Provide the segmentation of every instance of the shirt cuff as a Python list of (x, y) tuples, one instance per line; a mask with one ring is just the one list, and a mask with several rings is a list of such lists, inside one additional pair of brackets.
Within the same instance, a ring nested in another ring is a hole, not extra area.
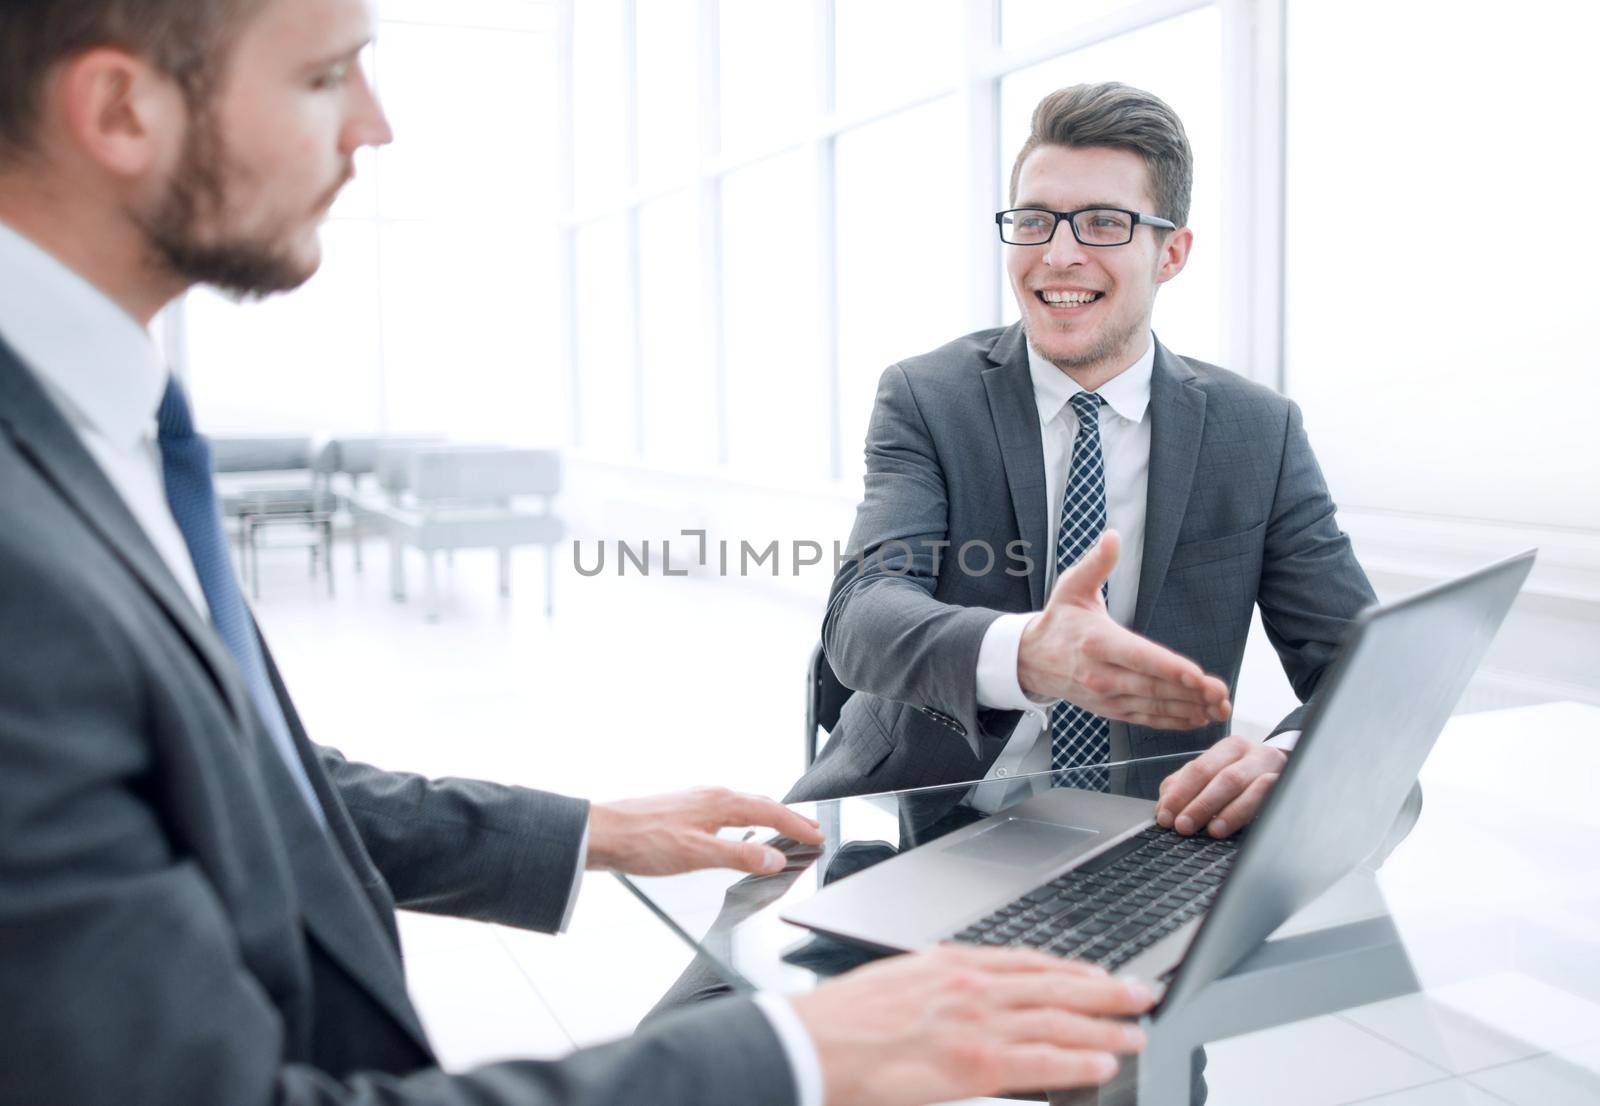
[(1021, 687), (1018, 676), (1018, 657), (1022, 633), (1035, 616), (1033, 612), (1003, 614), (990, 623), (981, 642), (977, 665), (976, 693), (979, 706), (988, 709), (1037, 711), (1046, 704), (1027, 695)]
[(586, 817), (583, 833), (579, 844), (575, 871), (566, 906), (556, 932), (563, 933), (568, 929), (577, 901), (586, 868), (587, 853), (589, 844), (589, 823)]
[(753, 1001), (767, 1019), (785, 1053), (795, 1080), (797, 1106), (824, 1106), (824, 1085), (820, 1059), (808, 1030), (786, 998), (773, 992), (759, 992), (753, 996)]
[(1285, 730), (1266, 739), (1264, 744), (1278, 748), (1288, 752), (1293, 751), (1302, 731), (1296, 730)]

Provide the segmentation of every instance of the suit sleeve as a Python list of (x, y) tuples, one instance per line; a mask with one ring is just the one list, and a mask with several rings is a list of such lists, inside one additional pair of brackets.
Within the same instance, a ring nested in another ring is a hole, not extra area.
[[(1331, 664), (1355, 614), (1377, 600), (1349, 540), (1336, 523), (1336, 509), (1306, 435), (1298, 405), (1288, 403), (1286, 434), (1272, 512), (1267, 528), (1258, 602), (1265, 631), (1278, 654), (1293, 688), (1304, 704), (1312, 697), (1325, 671)], [(1272, 734), (1302, 729), (1305, 706), (1287, 715)]]
[(947, 492), (942, 464), (904, 370), (897, 364), (882, 374), (867, 439), (865, 489), (850, 539), (848, 557), (833, 581), (823, 628), (824, 649), (831, 666), (845, 685), (954, 719), (968, 736), (978, 732), (977, 667), (984, 634), (1002, 611), (945, 604), (934, 597), (940, 565), (950, 559)]
[[(702, 1106), (794, 1103), (794, 1083), (779, 1040), (748, 1000), (729, 999), (663, 1019), (635, 1037), (554, 1061), (502, 1063), (455, 1075), (428, 1068), (405, 1076), (357, 1072), (334, 1075), (287, 1059), (287, 1032), (274, 999), (242, 960), (235, 916), (194, 856), (176, 849), (164, 797), (181, 791), (194, 767), (169, 751), (159, 756), (144, 729), (161, 688), (141, 666), (140, 651), (110, 616), (44, 565), (20, 565), (0, 546), (0, 640), (9, 644), (0, 658), (0, 1033), (7, 1055), (0, 1067), (0, 1102), (84, 1106), (171, 1106), (175, 1103), (223, 1103), (256, 1106), (605, 1106), (625, 1102)], [(251, 811), (216, 810), (219, 828)], [(544, 800), (518, 795), (508, 802), (533, 811)]]
[(338, 751), (318, 745), (317, 755), (340, 795), (371, 858), (401, 907), (555, 933), (560, 929), (576, 879), (589, 806), (586, 801), (515, 786), (453, 778), (435, 780), (346, 760)]

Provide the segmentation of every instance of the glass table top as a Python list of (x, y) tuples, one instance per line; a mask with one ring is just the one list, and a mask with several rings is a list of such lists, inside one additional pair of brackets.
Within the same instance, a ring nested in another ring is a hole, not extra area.
[[(1600, 775), (1600, 710), (1569, 703), (1455, 717), (1422, 772), (1421, 809), (1403, 812), (1379, 852), (1289, 919), (1230, 976), (1210, 986), (1229, 1002), (1256, 1007), (1254, 1016), (1207, 1014), (1207, 1026), (1188, 1028), (1198, 1043), (1343, 1011), (1343, 1021), (1399, 1046), (1438, 1079), (1474, 1080), (1471, 1094), (1488, 1089), (1508, 1065), (1545, 1065), (1532, 1073), (1581, 1090), (1572, 1101), (1600, 1101), (1600, 811), (1591, 792)], [(662, 878), (618, 877), (693, 949), (695, 959), (667, 1002), (682, 1001), (724, 988), (795, 993), (874, 957), (873, 953), (786, 923), (780, 915), (827, 885), (1049, 789), (1078, 782), (1071, 773), (1046, 774), (796, 805), (822, 824), (826, 839), (821, 849), (774, 838), (790, 859), (782, 873), (757, 877), (719, 870)], [(1153, 800), (1161, 781), (1193, 757), (1175, 756), (1112, 765), (1111, 791)]]
[[(826, 840), (820, 848), (779, 837), (767, 839), (789, 857), (784, 871), (768, 876), (749, 876), (722, 869), (669, 877), (618, 876), (666, 923), (693, 946), (736, 989), (793, 991), (814, 986), (822, 979), (877, 957), (870, 951), (782, 922), (780, 915), (825, 886), (906, 850), (922, 847), (977, 820), (1054, 788), (1075, 789), (1106, 769), (1097, 766), (1079, 770), (1018, 775), (977, 785), (966, 783), (794, 805), (821, 823)], [(1126, 762), (1109, 768), (1112, 793), (1153, 800), (1162, 779), (1193, 758), (1190, 754)]]

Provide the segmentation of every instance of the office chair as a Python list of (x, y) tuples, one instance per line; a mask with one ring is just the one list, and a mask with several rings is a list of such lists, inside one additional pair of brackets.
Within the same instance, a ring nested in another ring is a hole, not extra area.
[(854, 692), (839, 681), (826, 658), (820, 640), (812, 651), (808, 663), (806, 701), (805, 742), (805, 767), (809, 768), (815, 761), (818, 749), (818, 730), (831, 731), (836, 725), (843, 706)]

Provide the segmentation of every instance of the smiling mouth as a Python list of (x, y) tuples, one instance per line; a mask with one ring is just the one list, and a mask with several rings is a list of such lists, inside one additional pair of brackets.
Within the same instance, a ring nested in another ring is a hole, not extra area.
[(1086, 306), (1104, 298), (1104, 292), (1092, 291), (1035, 290), (1035, 296), (1048, 307), (1069, 307)]

